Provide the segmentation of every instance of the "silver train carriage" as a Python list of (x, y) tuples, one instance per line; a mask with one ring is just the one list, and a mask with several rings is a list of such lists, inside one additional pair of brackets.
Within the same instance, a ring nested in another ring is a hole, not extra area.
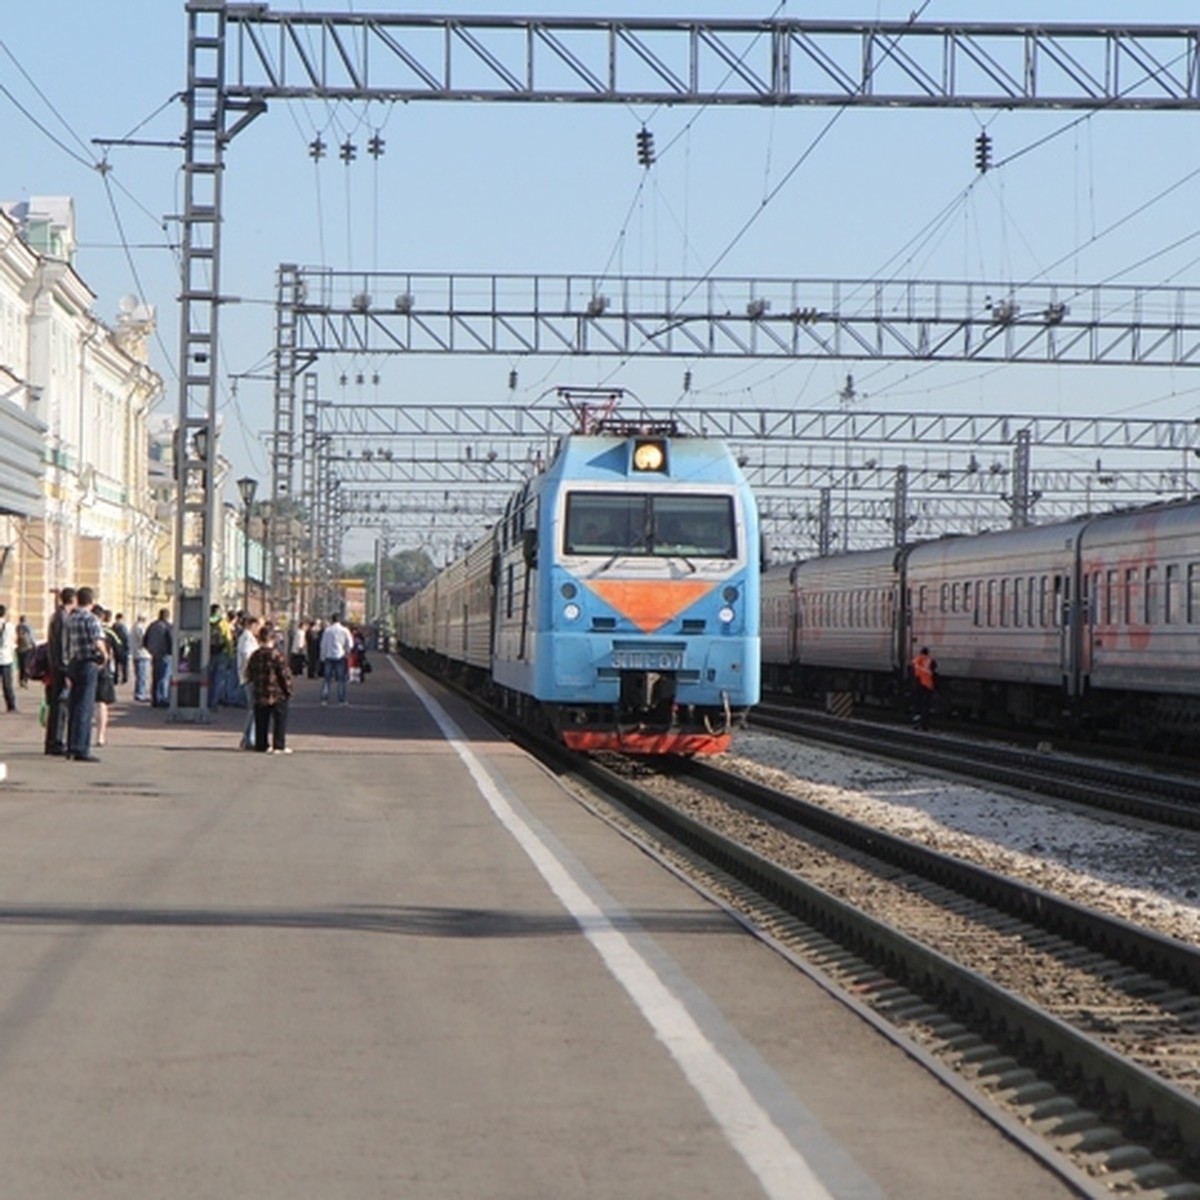
[(1192, 741), (1200, 722), (1200, 501), (1193, 499), (1055, 524), (935, 540), (896, 549), (857, 552), (769, 568), (763, 581), (763, 675), (767, 684), (806, 693), (849, 692), (862, 704), (897, 704), (907, 695), (909, 664), (918, 647), (928, 646), (938, 662), (941, 709), (1013, 725), (1080, 728), (1141, 744), (1178, 745)]

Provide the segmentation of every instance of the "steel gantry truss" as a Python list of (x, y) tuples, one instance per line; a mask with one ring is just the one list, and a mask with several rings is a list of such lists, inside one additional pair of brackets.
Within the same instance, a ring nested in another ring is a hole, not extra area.
[[(689, 402), (684, 405), (656, 408), (622, 402), (621, 413), (632, 420), (671, 420), (688, 435), (721, 437), (726, 440), (827, 445), (851, 441), (858, 445), (952, 445), (969, 447), (1011, 447), (1019, 430), (1028, 429), (1035, 445), (1084, 450), (1189, 450), (1200, 447), (1200, 420), (1099, 417), (1082, 418), (1039, 414), (1005, 414), (920, 412), (894, 413), (851, 410), (745, 407), (725, 408)], [(326, 402), (319, 407), (323, 433), (333, 437), (362, 436), (382, 444), (390, 438), (454, 439), (476, 444), (493, 438), (552, 444), (575, 427), (575, 417), (564, 403), (536, 406), (396, 404), (382, 403), (343, 405)]]
[[(273, 12), (263, 3), (187, 0), (188, 56), (183, 184), (176, 617), (188, 672), (173, 704), (198, 716), (205, 710), (206, 621), (215, 530), (215, 372), (220, 289), (221, 182), (225, 150), (240, 129), (276, 99), (438, 100), (783, 106), (800, 105), (1190, 110), (1200, 106), (1200, 33), (1195, 26), (948, 23), (713, 19), (635, 19)], [(743, 295), (724, 322), (705, 294), (702, 318), (667, 327), (680, 315), (668, 304), (642, 315), (621, 296), (620, 323), (601, 312), (569, 312), (570, 334), (540, 309), (531, 326), (561, 353), (651, 353), (667, 339), (680, 353), (697, 354), (699, 344), (738, 354), (818, 353), (865, 357), (964, 354), (1019, 358), (1033, 348), (1048, 361), (1193, 361), (1187, 315), (1144, 327), (1130, 315), (1108, 326), (1111, 308), (1087, 318), (1074, 292), (1013, 295), (998, 287), (980, 311), (973, 296), (919, 299), (925, 316), (898, 316), (893, 292), (881, 296), (875, 318), (860, 320), (871, 297)], [(293, 520), (280, 530), (281, 513), (291, 511), (296, 463), (296, 377), (308, 365), (298, 348), (304, 314), (298, 302), (279, 322), (271, 500), (272, 538), (292, 539)], [(277, 603), (289, 604), (293, 547), (276, 545), (271, 558)], [(458, 310), (435, 316), (410, 290), (436, 341), (438, 319), (445, 348), (466, 349), (445, 330), (466, 326)], [(279, 276), (281, 308), (298, 280), (294, 271)], [(1041, 314), (1039, 329), (1016, 319), (1020, 312)], [(332, 534), (336, 513), (316, 514)], [(467, 345), (488, 337), (473, 323)], [(301, 422), (301, 445), (319, 434)], [(580, 328), (596, 340), (576, 340)]]
[(931, 280), (857, 280), (567, 275), (497, 275), (418, 272), (356, 272), (284, 267), (298, 301), (290, 318), (301, 346), (314, 352), (577, 355), (873, 359), (1184, 366), (1200, 364), (1200, 288)]
[[(575, 354), (700, 357), (897, 358), (1117, 365), (1200, 366), (1200, 289), (915, 281), (891, 282), (810, 280), (436, 274), (405, 272), (346, 272), (281, 265), (280, 294), (293, 309), (276, 323), (293, 339), (279, 348), (278, 363), (295, 356), (307, 364), (328, 353)], [(1190, 449), (1197, 430), (1189, 423), (1065, 418), (743, 409), (711, 411), (690, 406), (670, 414), (686, 433), (756, 440), (912, 444), (1031, 445), (1086, 445), (1088, 449)], [(567, 409), (514, 409), (461, 407), (328, 405), (328, 433), (353, 425), (400, 435), (541, 438), (529, 452), (546, 454), (574, 418)], [(529, 461), (502, 464), (464, 457), (453, 465), (429, 457), (410, 466), (422, 482), (439, 483), (455, 469), (464, 481), (498, 480), (514, 487), (530, 468)], [(405, 468), (383, 445), (372, 465), (355, 464), (381, 483)], [(281, 431), (292, 421), (288, 405), (295, 388), (283, 378), (277, 391), (276, 444), (291, 445)], [(1023, 524), (1028, 516), (1027, 486), (1017, 486), (1012, 519)], [(274, 459), (281, 470), (290, 469), (289, 449)], [(316, 449), (305, 443), (302, 461)]]
[(611, 102), (634, 104), (850, 105), (947, 107), (1177, 109), (1200, 105), (1197, 69), (1200, 34), (1195, 26), (878, 22), (847, 20), (532, 17), (471, 15), (272, 13), (262, 4), (229, 4), (229, 95), (250, 98), (346, 98), (376, 100)]
[[(1062, 519), (1085, 512), (1188, 496), (1200, 481), (1200, 422), (1112, 418), (1068, 419), (1032, 414), (980, 415), (696, 407), (654, 410), (633, 405), (620, 408), (623, 417), (655, 424), (670, 420), (684, 434), (719, 436), (728, 441), (759, 500), (763, 526), (775, 554), (804, 556), (852, 546), (898, 544), (920, 537)], [(315, 541), (319, 579), (332, 575), (332, 551), (349, 527), (377, 527), (438, 554), (455, 553), (497, 519), (514, 490), (547, 461), (558, 438), (575, 428), (579, 416), (564, 404), (542, 407), (326, 404), (315, 406), (322, 424), (314, 441), (319, 508), (336, 513), (327, 542)], [(1095, 469), (1034, 469), (1033, 448), (1069, 451), (1096, 461)]]

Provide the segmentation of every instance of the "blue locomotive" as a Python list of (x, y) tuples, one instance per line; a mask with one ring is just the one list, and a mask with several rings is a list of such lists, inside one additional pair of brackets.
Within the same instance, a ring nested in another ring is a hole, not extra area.
[(543, 724), (574, 750), (690, 755), (721, 752), (759, 697), (760, 542), (756, 504), (740, 469), (724, 443), (679, 435), (671, 423), (633, 423), (607, 419), (587, 432), (565, 436), (544, 472), (530, 479), (508, 503), (501, 522), (397, 611), (399, 642), (421, 662), (474, 681), (520, 719)]

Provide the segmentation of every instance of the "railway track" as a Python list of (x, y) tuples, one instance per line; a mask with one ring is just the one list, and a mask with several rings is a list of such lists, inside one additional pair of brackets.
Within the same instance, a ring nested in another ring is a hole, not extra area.
[[(723, 906), (926, 1066), (1084, 1195), (1200, 1200), (1200, 949), (908, 841), (703, 762), (595, 761), (538, 739), (492, 715), (511, 736), (569, 780), (586, 803)], [(875, 729), (862, 749), (879, 749)]]
[(1010, 787), (1164, 825), (1200, 831), (1200, 782), (1177, 775), (1129, 768), (1038, 749), (941, 734), (918, 733), (900, 726), (844, 719), (769, 703), (753, 710), (752, 723), (757, 728), (816, 740), (845, 749), (896, 759), (975, 780)]
[(642, 840), (859, 1003), (984, 1098), (1047, 1153), (1093, 1181), (1092, 1195), (1200, 1196), (1200, 953), (1194, 948), (859, 824), (704, 763), (661, 772), (643, 764), (610, 767), (572, 761), (568, 768), (630, 815)]

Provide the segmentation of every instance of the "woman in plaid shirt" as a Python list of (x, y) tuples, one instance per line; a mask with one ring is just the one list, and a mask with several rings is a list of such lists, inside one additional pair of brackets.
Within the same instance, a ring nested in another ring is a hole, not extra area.
[[(282, 653), (276, 648), (274, 630), (268, 623), (259, 631), (259, 648), (247, 659), (246, 674), (253, 696), (256, 736), (255, 751), (288, 754), (292, 752), (286, 745), (286, 732), (288, 704), (292, 694), (292, 676)], [(268, 730), (271, 730), (271, 746), (268, 752)]]

